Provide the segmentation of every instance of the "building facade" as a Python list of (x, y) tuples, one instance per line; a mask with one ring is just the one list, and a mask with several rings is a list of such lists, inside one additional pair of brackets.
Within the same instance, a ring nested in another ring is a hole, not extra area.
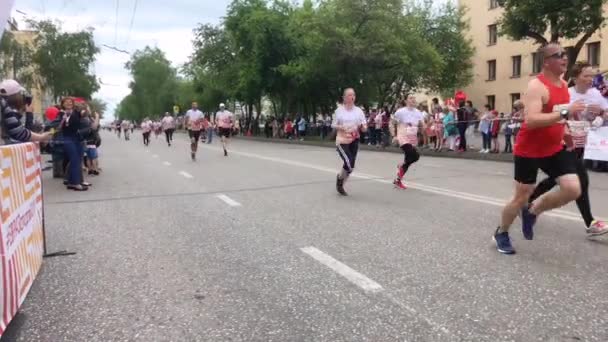
[[(503, 10), (498, 4), (497, 0), (459, 0), (459, 5), (467, 7), (467, 16), (470, 26), (469, 35), (475, 48), (473, 77), (473, 82), (464, 90), (478, 109), (489, 103), (498, 112), (510, 112), (514, 101), (520, 98), (524, 93), (528, 83), (540, 70), (541, 64), (536, 54), (538, 47), (533, 40), (513, 41), (506, 37), (498, 35), (498, 28), (496, 24), (502, 15)], [(608, 67), (608, 37), (601, 38), (601, 31), (597, 31), (587, 42), (578, 55), (577, 61), (588, 61), (599, 70), (605, 71)], [(577, 42), (565, 40), (560, 43), (566, 48), (573, 46)], [(603, 11), (608, 13), (608, 7)]]

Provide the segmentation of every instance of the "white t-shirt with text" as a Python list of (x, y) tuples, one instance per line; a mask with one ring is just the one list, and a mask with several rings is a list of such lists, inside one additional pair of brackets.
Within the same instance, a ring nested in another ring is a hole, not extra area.
[(355, 106), (349, 110), (343, 106), (339, 106), (336, 110), (332, 127), (341, 126), (343, 129), (337, 131), (336, 142), (337, 145), (344, 144), (349, 144), (359, 138), (360, 134), (359, 130), (361, 126), (365, 126), (367, 121), (363, 112), (360, 108)]

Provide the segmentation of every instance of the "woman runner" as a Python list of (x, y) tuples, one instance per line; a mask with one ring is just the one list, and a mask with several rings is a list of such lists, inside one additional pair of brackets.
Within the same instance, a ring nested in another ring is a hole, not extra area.
[(404, 163), (398, 164), (397, 176), (393, 183), (397, 189), (408, 189), (402, 182), (403, 177), (408, 170), (410, 166), (419, 160), (420, 156), (416, 148), (418, 141), (418, 132), (423, 128), (424, 114), (416, 108), (416, 97), (410, 94), (407, 99), (402, 101), (402, 107), (394, 114), (394, 121), (397, 125), (397, 132), (393, 135), (398, 142), (400, 147), (404, 153)]
[(343, 196), (348, 195), (344, 188), (344, 184), (354, 169), (359, 145), (360, 131), (367, 132), (367, 124), (365, 116), (362, 110), (355, 105), (356, 94), (353, 88), (346, 88), (343, 94), (343, 104), (336, 109), (332, 126), (337, 132), (336, 141), (337, 150), (340, 157), (343, 161), (343, 166), (337, 175), (336, 184), (336, 189), (339, 194)]

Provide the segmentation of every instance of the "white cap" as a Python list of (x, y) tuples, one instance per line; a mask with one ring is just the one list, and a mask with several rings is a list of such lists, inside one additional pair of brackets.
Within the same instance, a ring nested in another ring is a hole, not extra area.
[(225, 104), (224, 103), (220, 103), (219, 107), (222, 108), (226, 107), (225, 106)]
[(5, 80), (0, 83), (0, 95), (7, 96), (11, 96), (19, 93), (26, 90), (16, 81), (11, 79), (7, 80)]

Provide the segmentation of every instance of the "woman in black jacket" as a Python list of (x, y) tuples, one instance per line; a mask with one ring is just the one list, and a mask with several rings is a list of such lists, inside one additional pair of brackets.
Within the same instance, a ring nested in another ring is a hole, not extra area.
[(83, 185), (82, 172), (82, 163), (84, 151), (80, 132), (81, 122), (81, 112), (74, 108), (74, 102), (72, 98), (67, 97), (61, 100), (61, 106), (62, 110), (59, 115), (61, 116), (61, 124), (60, 126), (64, 140), (64, 149), (65, 157), (68, 161), (67, 176), (67, 188), (77, 191), (85, 191), (89, 188)]

